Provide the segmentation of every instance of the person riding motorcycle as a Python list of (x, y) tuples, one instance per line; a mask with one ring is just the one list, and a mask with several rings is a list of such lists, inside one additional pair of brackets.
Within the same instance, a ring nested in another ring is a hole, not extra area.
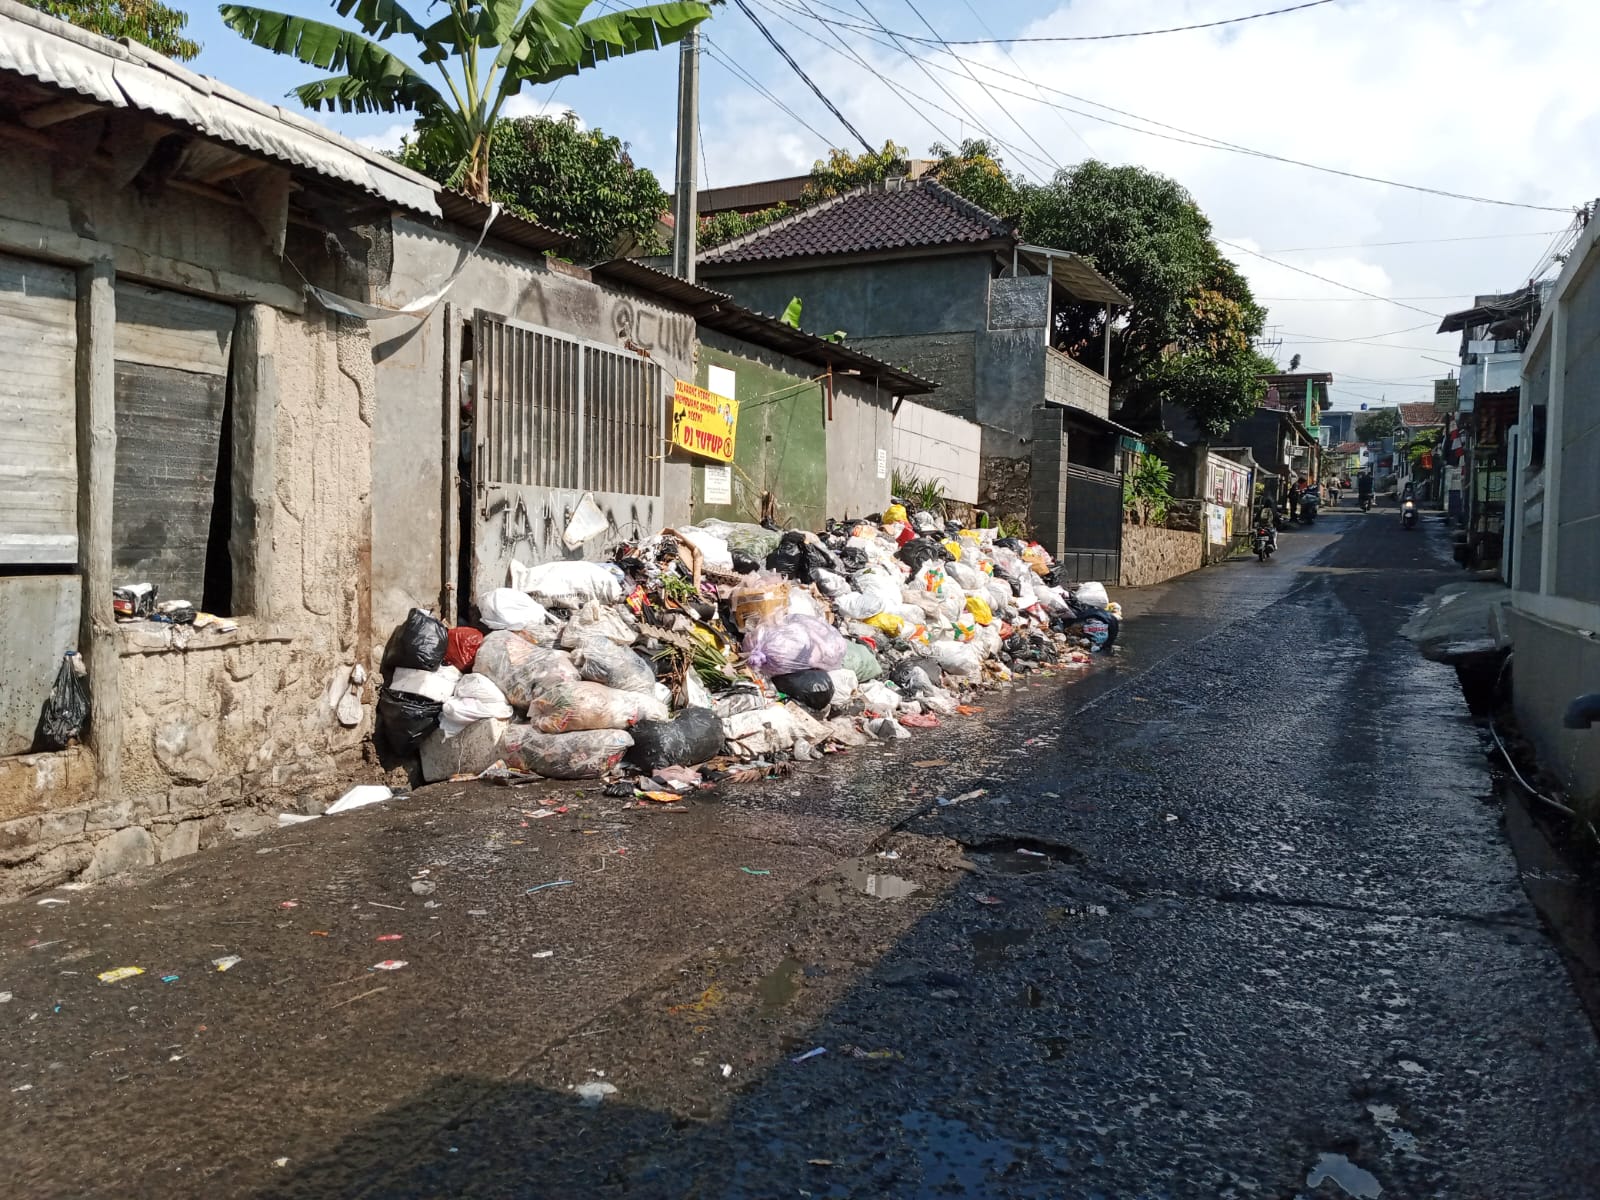
[(1277, 544), (1277, 530), (1278, 514), (1275, 506), (1263, 497), (1258, 504), (1254, 518), (1256, 531), (1265, 533), (1267, 545), (1272, 552), (1276, 552)]
[(1372, 475), (1370, 471), (1359, 474), (1357, 482), (1358, 500), (1365, 506), (1369, 504), (1373, 493), (1374, 483)]

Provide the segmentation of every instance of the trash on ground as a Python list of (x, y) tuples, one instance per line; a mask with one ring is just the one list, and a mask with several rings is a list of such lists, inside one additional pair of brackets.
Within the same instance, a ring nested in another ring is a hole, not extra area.
[(793, 1057), (790, 1061), (797, 1064), (808, 1060), (817, 1057), (827, 1054), (827, 1047), (816, 1047), (797, 1056)]
[(359, 785), (350, 789), (333, 804), (325, 810), (325, 815), (334, 815), (389, 800), (393, 797), (392, 789), (385, 785)]
[(242, 961), (242, 956), (236, 955), (227, 955), (212, 960), (212, 964), (217, 972), (226, 972)]
[(103, 971), (97, 977), (101, 982), (108, 983), (116, 982), (145, 973), (145, 969), (137, 966), (126, 966)]
[(430, 896), (437, 890), (437, 885), (434, 881), (426, 879), (413, 879), (409, 886), (413, 894), (420, 896)]
[(388, 959), (373, 965), (370, 969), (375, 970), (392, 971), (401, 969), (408, 965), (405, 960), (398, 960)]
[(60, 906), (69, 904), (68, 900), (58, 898), (48, 897), (37, 901), (37, 906)]
[(534, 952), (530, 955), (533, 959), (543, 959), (553, 957), (555, 952), (552, 950), (543, 950), (545, 951)]
[(1000, 898), (990, 894), (984, 894), (973, 897), (978, 903), (990, 906), (1000, 905), (1004, 903)]
[(526, 889), (526, 894), (532, 894), (546, 889), (563, 887), (572, 885), (574, 881), (566, 880), (557, 880), (540, 884)]
[(745, 874), (756, 876), (770, 876), (772, 873), (770, 869), (756, 869), (745, 866), (742, 866), (738, 869)]
[(391, 933), (387, 934), (379, 935), (374, 939), (379, 942), (386, 942), (402, 940), (403, 935), (398, 933)]
[(161, 977), (161, 982), (168, 984), (176, 982), (180, 979), (180, 976), (176, 974), (169, 974)]
[(573, 1090), (582, 1103), (588, 1107), (597, 1107), (608, 1097), (616, 1094), (618, 1090), (615, 1085), (608, 1082), (595, 1080), (582, 1083), (575, 1086)]

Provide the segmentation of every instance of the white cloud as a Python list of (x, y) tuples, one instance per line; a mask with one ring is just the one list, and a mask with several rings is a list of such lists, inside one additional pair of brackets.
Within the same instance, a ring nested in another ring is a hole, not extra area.
[[(1318, 8), (1215, 30), (1105, 42), (1014, 45), (1011, 52), (1030, 80), (1231, 142), (1354, 172), (1476, 195), (1561, 207), (1580, 205), (1600, 191), (1591, 164), (1600, 133), (1600, 96), (1592, 87), (1591, 47), (1600, 39), (1600, 6), (1580, 0), (1526, 0), (1511, 8), (1484, 0), (1396, 5), (1385, 0), (1343, 0)], [(1191, 190), (1222, 238), (1259, 250), (1550, 231), (1568, 223), (1564, 214), (1471, 203), (1368, 183), (1142, 134), (1040, 104), (1032, 85), (980, 70), (990, 96), (941, 52), (925, 50), (933, 76), (1012, 149), (1002, 151), (1010, 166), (1048, 175), (1052, 165), (1010, 118), (1017, 117), (1056, 162), (1070, 165), (1090, 153), (1104, 161), (1134, 163), (1171, 175)], [(1248, 255), (1229, 252), (1271, 308), (1270, 322), (1283, 336), (1282, 360), (1300, 352), (1304, 366), (1355, 378), (1335, 390), (1342, 407), (1384, 395), (1391, 401), (1425, 397), (1425, 378), (1448, 369), (1423, 357), (1454, 359), (1457, 342), (1425, 328), (1390, 334), (1470, 303), (1472, 295), (1521, 285), (1550, 238), (1517, 239), (1278, 253), (1282, 261), (1383, 296), (1409, 297), (1426, 314), (1372, 300)], [(957, 106), (904, 55), (844, 34), (882, 76), (923, 96), (904, 103), (870, 73), (806, 39), (768, 11), (763, 18), (874, 145), (892, 137), (920, 154), (933, 141), (983, 135), (970, 117), (952, 118), (936, 110)], [(825, 146), (753, 92), (723, 79), (733, 91), (703, 112), (710, 181), (713, 186), (805, 171)], [(985, 17), (996, 31), (1041, 36), (1149, 28), (1237, 15), (1237, 4), (1213, 0), (1075, 0), (1018, 30), (997, 13)], [(841, 146), (854, 142), (775, 57), (763, 54), (762, 82)], [(998, 46), (960, 47), (963, 56), (1003, 72), (1018, 72)], [(981, 33), (959, 7), (933, 19), (947, 37)], [(1053, 101), (1130, 126), (1140, 122), (1053, 94)], [(1289, 336), (1377, 339), (1384, 347)]]
[(392, 124), (377, 132), (356, 136), (352, 139), (358, 143), (371, 149), (382, 151), (390, 151), (398, 149), (402, 140), (412, 133), (415, 121), (405, 121)]
[(528, 92), (524, 91), (510, 98), (502, 107), (501, 114), (504, 118), (513, 119), (524, 117), (563, 117), (570, 112), (577, 120), (579, 128), (587, 127), (581, 116), (567, 104), (552, 103), (549, 97), (537, 98)]

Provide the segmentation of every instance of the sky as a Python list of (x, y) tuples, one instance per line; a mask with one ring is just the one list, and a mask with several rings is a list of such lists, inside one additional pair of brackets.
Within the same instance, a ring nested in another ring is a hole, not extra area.
[[(1215, 21), (1287, 6), (1297, 0), (748, 0), (750, 8), (872, 145), (891, 139), (920, 156), (935, 142), (991, 136), (1007, 166), (1039, 180), (1087, 158), (1157, 170), (1188, 188), (1269, 313), (1266, 352), (1306, 370), (1333, 371), (1336, 408), (1425, 400), (1459, 354), (1458, 336), (1434, 334), (1441, 314), (1472, 305), (1473, 295), (1517, 288), (1556, 250), (1576, 208), (1600, 195), (1593, 147), (1600, 145), (1600, 91), (1593, 87), (1592, 47), (1600, 42), (1600, 7), (1591, 0), (1342, 0), (1218, 28), (1100, 41), (943, 46), (894, 41), (878, 29), (946, 39), (1090, 36)], [(701, 91), (702, 188), (803, 173), (832, 146), (861, 148), (730, 0), (707, 25)], [(513, 113), (572, 111), (617, 138), (671, 190), (678, 53), (673, 48), (620, 60), (516, 98)], [(222, 25), (213, 8), (196, 8), (189, 30), (205, 47), (191, 67), (268, 100), (295, 105), (284, 93), (317, 72), (249, 45)], [(410, 125), (403, 117), (318, 114), (317, 119), (372, 146), (392, 147)], [(1391, 182), (1372, 183), (1218, 148), (1217, 141)], [(337, 21), (331, 5), (295, 0), (285, 10)], [(1397, 182), (1480, 198), (1465, 200), (1396, 187)]]

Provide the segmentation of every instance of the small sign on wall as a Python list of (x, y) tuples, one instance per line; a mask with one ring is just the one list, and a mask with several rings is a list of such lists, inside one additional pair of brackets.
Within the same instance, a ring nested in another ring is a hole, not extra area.
[(879, 448), (876, 452), (876, 477), (881, 480), (887, 478), (888, 474), (888, 459), (886, 449)]
[(732, 465), (714, 466), (708, 465), (704, 470), (703, 502), (707, 504), (725, 505), (732, 503)]

